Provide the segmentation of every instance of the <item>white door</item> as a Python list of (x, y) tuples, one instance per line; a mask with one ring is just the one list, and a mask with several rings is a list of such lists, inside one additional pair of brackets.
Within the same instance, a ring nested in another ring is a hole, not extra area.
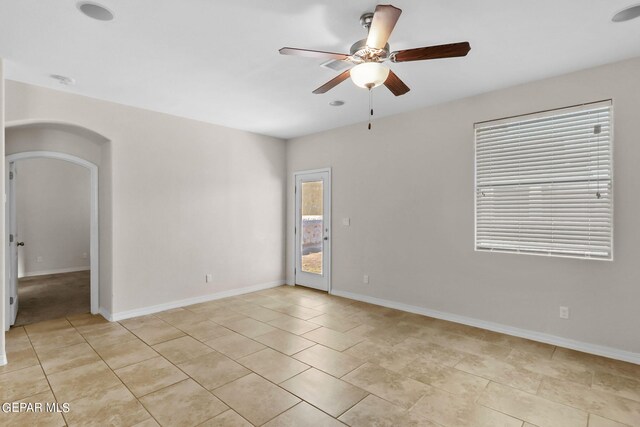
[(331, 232), (331, 205), (331, 192), (330, 169), (295, 173), (296, 187), (295, 192), (296, 196), (295, 255), (295, 284), (322, 290), (330, 291), (331, 246), (330, 242)]
[(24, 245), (24, 243), (19, 241), (17, 231), (15, 193), (17, 176), (15, 163), (10, 161), (9, 165), (8, 188), (7, 194), (9, 207), (7, 222), (7, 226), (9, 237), (9, 252), (7, 274), (8, 278), (7, 295), (7, 302), (8, 306), (7, 315), (7, 328), (14, 324), (17, 316), (19, 303), (18, 298), (18, 249), (19, 245)]

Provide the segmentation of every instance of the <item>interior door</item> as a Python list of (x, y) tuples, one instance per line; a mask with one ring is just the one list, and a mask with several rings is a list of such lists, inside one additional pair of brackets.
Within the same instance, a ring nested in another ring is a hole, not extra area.
[(295, 284), (322, 290), (330, 291), (331, 246), (330, 242), (331, 232), (330, 204), (331, 200), (330, 170), (320, 170), (318, 171), (300, 172), (295, 175), (296, 181), (296, 219), (295, 232), (296, 244)]
[(16, 206), (16, 185), (17, 175), (15, 162), (9, 162), (8, 191), (8, 203), (9, 207), (8, 218), (9, 244), (8, 283), (8, 288), (7, 302), (9, 306), (7, 327), (15, 324), (19, 304), (18, 295), (18, 245), (23, 243), (19, 242), (17, 231)]

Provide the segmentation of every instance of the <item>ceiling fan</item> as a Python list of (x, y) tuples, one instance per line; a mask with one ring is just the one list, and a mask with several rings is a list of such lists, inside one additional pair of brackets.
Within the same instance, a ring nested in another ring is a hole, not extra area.
[(410, 89), (396, 74), (383, 64), (386, 60), (394, 63), (465, 56), (471, 49), (468, 42), (464, 42), (409, 49), (391, 52), (387, 42), (403, 10), (390, 5), (377, 5), (374, 13), (366, 13), (361, 16), (360, 21), (363, 27), (368, 30), (368, 37), (353, 44), (350, 50), (350, 54), (345, 54), (286, 47), (279, 49), (280, 54), (323, 59), (330, 59), (349, 62), (356, 65), (313, 91), (314, 95), (325, 93), (350, 77), (356, 85), (370, 90), (375, 87), (384, 84), (396, 97), (407, 93)]

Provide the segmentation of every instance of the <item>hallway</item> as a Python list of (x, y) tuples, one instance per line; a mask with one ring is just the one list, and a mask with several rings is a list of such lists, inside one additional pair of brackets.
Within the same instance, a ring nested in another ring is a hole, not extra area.
[(19, 279), (19, 309), (15, 326), (20, 326), (63, 317), (70, 315), (90, 312), (90, 270), (76, 272), (38, 276), (26, 277)]

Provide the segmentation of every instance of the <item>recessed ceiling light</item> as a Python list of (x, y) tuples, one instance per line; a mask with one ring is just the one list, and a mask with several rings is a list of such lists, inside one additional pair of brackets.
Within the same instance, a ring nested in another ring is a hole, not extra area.
[(51, 74), (50, 77), (55, 80), (59, 83), (66, 86), (73, 85), (76, 83), (75, 79), (65, 76), (55, 74)]
[(96, 3), (90, 2), (79, 2), (78, 5), (78, 9), (85, 15), (93, 19), (104, 21), (111, 21), (114, 17), (113, 13), (103, 6)]
[(615, 14), (612, 19), (613, 22), (623, 22), (631, 20), (640, 16), (640, 4), (636, 5), (630, 6)]
[(345, 104), (345, 102), (341, 100), (335, 100), (328, 103), (330, 104), (328, 105), (332, 106), (337, 107), (341, 106)]

